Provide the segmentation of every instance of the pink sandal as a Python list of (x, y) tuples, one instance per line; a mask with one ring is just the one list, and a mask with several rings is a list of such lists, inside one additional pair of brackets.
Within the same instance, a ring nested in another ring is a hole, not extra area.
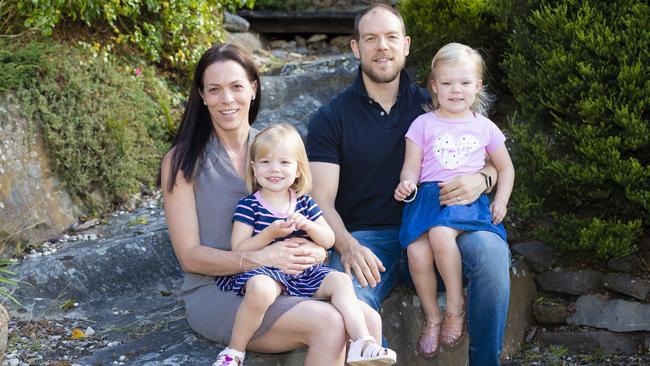
[(216, 361), (211, 366), (243, 366), (243, 361), (245, 357), (245, 352), (241, 352), (231, 348), (226, 348), (220, 352), (218, 356)]
[(391, 349), (382, 347), (378, 344), (376, 342), (374, 338), (370, 336), (366, 336), (351, 342), (347, 357), (347, 364), (353, 366), (391, 365), (395, 363), (397, 358), (396, 353)]
[(441, 322), (429, 324), (425, 324), (422, 330), (417, 346), (417, 353), (420, 357), (427, 358), (433, 358), (439, 353), (440, 349), (440, 340)]
[(440, 336), (440, 342), (446, 350), (453, 350), (459, 346), (465, 335), (465, 311), (462, 311), (456, 314), (452, 314), (448, 312), (445, 312), (445, 316), (442, 324)]

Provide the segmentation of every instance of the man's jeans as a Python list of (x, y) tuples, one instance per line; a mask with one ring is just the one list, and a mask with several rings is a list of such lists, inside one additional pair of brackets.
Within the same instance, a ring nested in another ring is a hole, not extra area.
[[(470, 338), (469, 359), (470, 366), (487, 365), (499, 365), (499, 356), (503, 342), (509, 302), (510, 286), (509, 270), (510, 266), (510, 254), (507, 244), (496, 234), (484, 231), (461, 234), (457, 239), (462, 258), (462, 268), (464, 280), (467, 286), (466, 306), (468, 330)], [(357, 296), (379, 312), (381, 303), (399, 282), (412, 287), (408, 269), (407, 256), (398, 239), (399, 229), (385, 229), (383, 230), (359, 231), (351, 233), (361, 244), (371, 249), (382, 262), (386, 269), (381, 275), (381, 280), (375, 288), (368, 287), (362, 288), (354, 275), (353, 281)], [(329, 266), (343, 272), (339, 253), (334, 250), (329, 262)]]

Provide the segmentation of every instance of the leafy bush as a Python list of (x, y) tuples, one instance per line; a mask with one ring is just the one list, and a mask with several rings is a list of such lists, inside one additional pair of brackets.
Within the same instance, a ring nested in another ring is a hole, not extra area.
[(19, 96), (26, 112), (36, 128), (42, 132), (54, 164), (55, 172), (65, 183), (70, 193), (81, 201), (88, 210), (99, 210), (124, 201), (131, 194), (140, 190), (142, 184), (152, 185), (155, 181), (161, 156), (168, 149), (178, 116), (172, 107), (178, 106), (180, 98), (174, 96), (151, 67), (130, 65), (114, 59), (106, 54), (94, 54), (87, 48), (62, 46), (40, 41), (20, 42), (0, 40), (0, 70), (3, 78), (0, 89), (11, 90)]
[(111, 41), (118, 45), (125, 44), (135, 45), (149, 60), (157, 62), (168, 62), (174, 66), (178, 65), (183, 66), (193, 65), (204, 51), (214, 42), (222, 39), (221, 26), (223, 8), (232, 9), (246, 5), (251, 7), (254, 0), (172, 0), (168, 1), (152, 0), (110, 1), (97, 0), (79, 1), (57, 0), (32, 0), (6, 4), (2, 13), (14, 15), (21, 24), (12, 23), (4, 25), (7, 30), (14, 31), (22, 26), (28, 29), (34, 29), (45, 35), (51, 35), (56, 27), (63, 22), (80, 22), (95, 30), (109, 28), (112, 32)]
[(636, 241), (648, 227), (650, 215), (650, 83), (647, 76), (650, 72), (650, 34), (647, 29), (647, 21), (650, 17), (650, 7), (645, 1), (623, 0), (617, 2), (565, 0), (542, 6), (524, 20), (517, 21), (508, 41), (510, 47), (504, 60), (508, 86), (519, 104), (520, 122), (513, 124), (511, 131), (515, 145), (513, 156), (518, 174), (517, 188), (532, 206), (552, 215), (559, 229), (549, 233), (560, 248), (569, 251), (591, 251), (601, 259), (633, 252)]
[(416, 67), (420, 79), (425, 80), (429, 73), (432, 58), (441, 47), (450, 42), (457, 42), (469, 45), (481, 52), (487, 63), (486, 81), (494, 91), (501, 89), (501, 73), (499, 64), (505, 42), (505, 37), (513, 18), (526, 13), (532, 1), (518, 0), (434, 0), (427, 1), (414, 0), (402, 0), (397, 4), (404, 19), (408, 34), (412, 39), (411, 52), (409, 56), (409, 63)]

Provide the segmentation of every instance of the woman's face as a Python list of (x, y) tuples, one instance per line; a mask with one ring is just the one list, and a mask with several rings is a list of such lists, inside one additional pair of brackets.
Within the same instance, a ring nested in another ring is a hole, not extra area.
[(249, 127), (248, 115), (252, 99), (255, 95), (257, 86), (255, 82), (250, 81), (244, 68), (239, 63), (229, 60), (214, 63), (207, 67), (203, 75), (203, 89), (200, 94), (208, 108), (214, 128), (223, 131), (230, 131)]

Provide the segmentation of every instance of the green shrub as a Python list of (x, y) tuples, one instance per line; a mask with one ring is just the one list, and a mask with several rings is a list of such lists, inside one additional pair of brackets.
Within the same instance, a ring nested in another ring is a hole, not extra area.
[(617, 2), (565, 0), (551, 5), (547, 2), (524, 20), (517, 21), (508, 41), (510, 47), (503, 64), (507, 77), (506, 82), (518, 103), (520, 117), (511, 130), (514, 143), (513, 159), (517, 168), (517, 190), (541, 212), (550, 213), (559, 229), (549, 233), (560, 248), (569, 251), (590, 251), (601, 259), (633, 252), (636, 241), (648, 227), (650, 216), (650, 84), (648, 77), (650, 70), (650, 35), (646, 23), (650, 16), (650, 6), (644, 1), (622, 0)]
[(107, 28), (112, 32), (111, 42), (118, 45), (124, 44), (136, 46), (149, 60), (157, 62), (169, 62), (173, 66), (192, 66), (209, 46), (222, 38), (221, 26), (223, 8), (233, 10), (244, 5), (252, 7), (254, 0), (171, 0), (167, 1), (151, 0), (113, 1), (95, 0), (79, 1), (57, 0), (31, 0), (4, 4), (5, 8), (1, 13), (15, 15), (15, 21), (4, 25), (5, 32), (15, 31), (21, 27), (38, 31), (44, 35), (51, 35), (59, 24), (65, 22), (78, 22), (95, 31)]
[(417, 69), (419, 80), (425, 80), (429, 73), (431, 61), (436, 52), (444, 45), (451, 42), (457, 42), (465, 44), (479, 50), (486, 60), (487, 66), (486, 81), (493, 92), (501, 89), (502, 72), (500, 67), (501, 57), (504, 51), (505, 37), (514, 21), (518, 17), (526, 15), (529, 10), (537, 1), (525, 0), (403, 0), (398, 3), (399, 9), (403, 16), (408, 34), (412, 39), (411, 52), (409, 56), (409, 63)]
[(63, 46), (41, 41), (21, 42), (0, 41), (0, 71), (12, 76), (9, 82), (0, 84), (0, 90), (12, 90), (22, 101), (23, 109), (35, 127), (43, 133), (57, 176), (63, 180), (69, 191), (89, 211), (101, 210), (122, 202), (131, 194), (139, 191), (142, 184), (154, 185), (161, 156), (168, 149), (179, 115), (172, 108), (179, 105), (178, 99), (158, 77), (154, 69), (143, 64), (127, 64), (105, 54), (95, 55), (86, 48)]

